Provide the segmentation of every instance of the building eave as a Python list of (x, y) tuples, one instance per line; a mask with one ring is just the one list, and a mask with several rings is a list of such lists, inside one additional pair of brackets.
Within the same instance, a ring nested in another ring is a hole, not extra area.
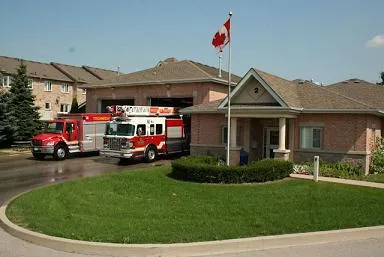
[[(79, 86), (79, 88), (85, 88), (83, 89), (92, 88), (102, 88), (123, 87), (139, 86), (152, 85), (159, 85), (174, 84), (195, 83), (201, 83), (212, 82), (224, 85), (228, 85), (228, 82), (224, 80), (213, 78), (199, 78), (197, 79), (190, 79), (170, 80), (150, 81), (138, 82), (134, 82), (128, 83), (124, 82), (116, 83), (98, 84), (98, 85), (87, 84)], [(231, 87), (236, 86), (236, 82), (232, 82)]]

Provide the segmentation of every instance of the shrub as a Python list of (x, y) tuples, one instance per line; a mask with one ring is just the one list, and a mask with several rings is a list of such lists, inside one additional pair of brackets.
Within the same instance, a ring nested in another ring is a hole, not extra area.
[(381, 140), (378, 140), (374, 150), (373, 150), (371, 162), (370, 167), (370, 173), (384, 173), (384, 139), (379, 139)]
[(214, 157), (206, 156), (190, 156), (188, 157), (183, 157), (172, 162), (172, 169), (171, 176), (179, 179), (197, 182), (208, 183), (235, 183), (258, 182), (273, 181), (271, 180), (281, 179), (289, 176), (293, 169), (293, 162), (271, 159), (267, 159), (251, 163), (250, 165), (238, 166), (232, 166), (228, 167)]
[[(356, 177), (364, 175), (364, 170), (363, 172), (361, 161), (357, 160), (352, 160), (346, 159), (346, 160), (335, 162), (319, 161), (319, 175), (327, 177), (346, 178)], [(295, 173), (304, 174), (313, 174), (314, 170), (314, 166), (313, 162), (306, 162), (295, 166)]]

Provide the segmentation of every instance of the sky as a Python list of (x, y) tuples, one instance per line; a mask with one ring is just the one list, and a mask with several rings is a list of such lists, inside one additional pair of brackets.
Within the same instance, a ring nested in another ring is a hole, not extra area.
[[(380, 82), (380, 72), (384, 70), (384, 0), (292, 0), (288, 1), (226, 0), (195, 0), (191, 1), (179, 0), (120, 0), (68, 0), (64, 1), (52, 0), (0, 0), (0, 29), (1, 33), (0, 48), (0, 55), (44, 62), (55, 62), (80, 66), (86, 65), (115, 70), (119, 66), (121, 72), (128, 73), (153, 67), (161, 60), (171, 57), (181, 60), (188, 59), (212, 66), (218, 67), (218, 56), (211, 44), (213, 36), (228, 18), (228, 12), (232, 10), (231, 29), (231, 71), (237, 75), (242, 76), (252, 67), (288, 79), (310, 79), (327, 84), (353, 78), (358, 78), (372, 82)], [(223, 52), (223, 67), (228, 70), (228, 45)]]

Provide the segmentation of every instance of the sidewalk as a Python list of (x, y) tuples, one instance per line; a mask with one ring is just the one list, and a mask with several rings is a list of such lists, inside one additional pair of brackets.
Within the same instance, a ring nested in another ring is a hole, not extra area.
[[(365, 181), (359, 180), (353, 180), (336, 178), (328, 177), (323, 177), (319, 176), (318, 179), (320, 181), (330, 182), (335, 183), (345, 184), (361, 186), (369, 187), (378, 188), (384, 189), (384, 183), (378, 183)], [(292, 174), (291, 174), (290, 173), (290, 177), (295, 178), (311, 180), (313, 180), (313, 175)]]

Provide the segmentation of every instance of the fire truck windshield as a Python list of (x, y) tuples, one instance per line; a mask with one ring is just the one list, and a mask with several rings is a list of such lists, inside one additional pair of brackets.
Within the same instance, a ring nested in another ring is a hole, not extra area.
[(111, 123), (107, 123), (106, 131), (106, 135), (128, 136), (134, 136), (135, 126), (131, 124), (123, 124)]
[(44, 131), (48, 133), (57, 133), (61, 134), (63, 131), (64, 123), (62, 122), (47, 122)]

